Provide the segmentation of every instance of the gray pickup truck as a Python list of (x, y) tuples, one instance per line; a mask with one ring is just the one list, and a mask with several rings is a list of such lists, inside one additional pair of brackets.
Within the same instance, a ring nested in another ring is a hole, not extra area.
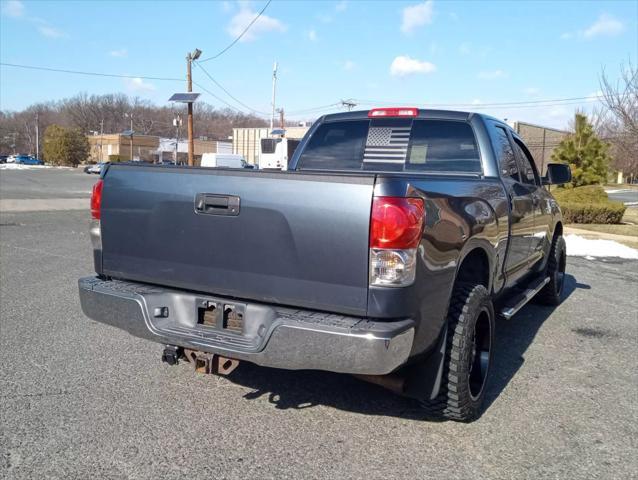
[(225, 374), (242, 361), (283, 369), (315, 369), (354, 374), (419, 400), (428, 415), (469, 422), (480, 415), (493, 356), (495, 316), (510, 318), (533, 297), (551, 306), (560, 302), (566, 259), (561, 211), (544, 186), (569, 182), (571, 174), (567, 165), (551, 164), (541, 179), (527, 146), (505, 122), (477, 113), (400, 108), (389, 108), (327, 115), (316, 121), (292, 156), (288, 171), (276, 171), (120, 164), (109, 164), (93, 189), (91, 237), (96, 275), (78, 280), (81, 305), (87, 317), (125, 330), (136, 336), (164, 344), (162, 359), (172, 365), (185, 358), (200, 371)]

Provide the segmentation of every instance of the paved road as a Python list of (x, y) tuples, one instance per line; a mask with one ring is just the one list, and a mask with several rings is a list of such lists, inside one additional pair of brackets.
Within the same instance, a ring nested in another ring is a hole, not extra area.
[(60, 168), (41, 168), (43, 169), (19, 170), (0, 170), (0, 199), (51, 199), (86, 198), (90, 196), (92, 186), (99, 177), (83, 173), (81, 168), (74, 169)]
[(609, 198), (613, 200), (622, 202), (626, 204), (638, 205), (638, 188), (628, 189), (619, 188), (615, 189), (608, 190), (608, 194)]
[(638, 262), (570, 260), (564, 303), (556, 309), (526, 306), (512, 322), (498, 322), (496, 363), (485, 415), (472, 425), (425, 421), (413, 403), (348, 376), (317, 372), (288, 372), (242, 364), (228, 379), (195, 374), (186, 363), (173, 368), (160, 363), (161, 347), (83, 318), (77, 299), (76, 279), (92, 271), (87, 231), (88, 211), (0, 213), (0, 479), (56, 478), (440, 478), (634, 478), (638, 469), (638, 376), (636, 367), (638, 275)]

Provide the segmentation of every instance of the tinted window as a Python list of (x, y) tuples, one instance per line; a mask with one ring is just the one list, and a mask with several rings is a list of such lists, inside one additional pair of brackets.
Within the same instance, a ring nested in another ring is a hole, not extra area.
[(498, 158), (502, 176), (511, 178), (516, 181), (520, 181), (518, 167), (513, 149), (506, 132), (504, 128), (500, 127), (495, 127), (496, 134), (495, 143), (494, 147), (495, 147)]
[(411, 138), (405, 168), (407, 170), (462, 172), (482, 172), (481, 163), (475, 138), (471, 126), (465, 122), (429, 120), (415, 120), (412, 125)]
[(299, 169), (361, 169), (363, 152), (368, 130), (369, 120), (347, 121), (322, 124), (313, 134), (306, 146), (299, 160)]
[(275, 153), (277, 143), (281, 142), (281, 139), (272, 139), (269, 138), (265, 139), (261, 139), (261, 152), (263, 153), (270, 154)]
[(416, 171), (451, 172), (482, 172), (481, 163), (475, 138), (471, 126), (465, 122), (434, 120), (381, 119), (335, 122), (323, 124), (313, 133), (299, 159), (298, 169), (342, 169), (397, 171), (407, 170)]
[(533, 159), (525, 147), (521, 145), (518, 139), (515, 139), (515, 147), (520, 159), (521, 163), (521, 178), (524, 183), (536, 184), (536, 178)]

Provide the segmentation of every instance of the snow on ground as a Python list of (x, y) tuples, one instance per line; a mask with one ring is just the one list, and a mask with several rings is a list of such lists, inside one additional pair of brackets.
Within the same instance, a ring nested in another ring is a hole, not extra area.
[(71, 169), (71, 167), (59, 167), (48, 165), (30, 165), (11, 163), (4, 164), (0, 164), (0, 170), (20, 170), (43, 169), (49, 169), (53, 168), (62, 169)]
[(595, 239), (587, 239), (578, 235), (570, 234), (565, 236), (565, 240), (567, 245), (567, 256), (577, 256), (589, 258), (598, 257), (618, 257), (628, 259), (638, 259), (638, 250), (634, 249), (611, 240)]

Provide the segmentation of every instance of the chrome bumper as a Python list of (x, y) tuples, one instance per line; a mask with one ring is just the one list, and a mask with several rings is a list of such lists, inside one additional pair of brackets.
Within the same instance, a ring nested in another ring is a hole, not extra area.
[[(80, 302), (84, 313), (89, 318), (124, 330), (136, 336), (157, 342), (213, 353), (266, 366), (287, 369), (313, 369), (347, 373), (377, 375), (389, 373), (406, 362), (410, 353), (414, 336), (414, 322), (409, 319), (394, 321), (376, 321), (354, 317), (240, 301), (136, 283), (113, 280), (105, 281), (94, 276), (79, 279)], [(226, 330), (221, 323), (215, 326), (198, 324), (198, 309), (208, 304), (241, 309), (243, 313), (242, 333)]]

